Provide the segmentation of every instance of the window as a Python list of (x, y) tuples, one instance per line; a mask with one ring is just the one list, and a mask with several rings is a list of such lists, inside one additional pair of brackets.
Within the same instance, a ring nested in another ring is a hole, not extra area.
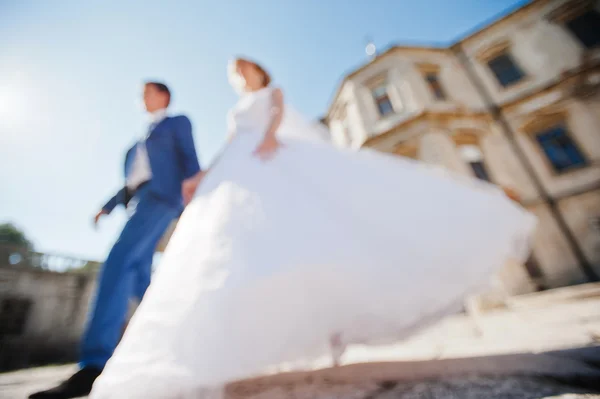
[(483, 162), (481, 161), (471, 161), (473, 162), (469, 162), (469, 164), (475, 175), (478, 179), (486, 181), (490, 181), (490, 179), (486, 168)]
[(570, 137), (563, 123), (541, 132), (535, 136), (536, 140), (543, 150), (556, 172), (563, 172), (575, 168), (586, 166), (587, 162), (584, 156), (574, 141)]
[(518, 82), (523, 79), (524, 75), (521, 69), (517, 66), (509, 53), (503, 53), (496, 56), (487, 62), (489, 67), (496, 77), (498, 81), (503, 87), (507, 87)]
[(459, 135), (454, 139), (460, 143), (462, 141), (464, 144), (459, 145), (459, 152), (462, 159), (469, 165), (475, 176), (479, 179), (486, 181), (491, 181), (487, 169), (483, 160), (483, 155), (478, 145), (474, 143), (475, 137), (468, 135)]
[(548, 288), (544, 282), (544, 274), (540, 268), (539, 263), (533, 255), (531, 255), (524, 265), (527, 272), (535, 286), (537, 290), (544, 290)]
[(445, 100), (446, 96), (444, 91), (439, 81), (438, 72), (427, 72), (425, 75), (425, 79), (427, 82), (434, 95), (437, 100)]
[(378, 111), (381, 116), (385, 116), (394, 113), (393, 105), (389, 97), (388, 92), (388, 88), (386, 84), (381, 84), (372, 90), (372, 94), (377, 107)]
[(571, 31), (586, 48), (592, 48), (600, 44), (600, 13), (594, 10), (590, 10), (570, 20), (565, 23), (566, 27)]
[(3, 298), (0, 304), (0, 336), (9, 335), (20, 335), (24, 333), (28, 315), (32, 304), (30, 300), (23, 298), (9, 297), (7, 298)]

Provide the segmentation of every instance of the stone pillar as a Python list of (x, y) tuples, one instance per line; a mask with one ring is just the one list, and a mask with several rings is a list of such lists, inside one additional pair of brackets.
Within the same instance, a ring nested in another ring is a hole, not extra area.
[(419, 145), (419, 159), (427, 163), (442, 166), (456, 173), (464, 175), (470, 175), (470, 171), (461, 158), (454, 143), (449, 136), (447, 132), (441, 129), (432, 129), (421, 137)]

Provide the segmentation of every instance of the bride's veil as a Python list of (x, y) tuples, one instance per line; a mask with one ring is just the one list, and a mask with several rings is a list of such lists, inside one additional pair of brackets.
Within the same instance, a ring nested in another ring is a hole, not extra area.
[(277, 134), (282, 140), (290, 139), (308, 141), (313, 141), (327, 143), (331, 141), (329, 130), (322, 124), (317, 121), (311, 122), (293, 107), (287, 103), (285, 106), (283, 118)]

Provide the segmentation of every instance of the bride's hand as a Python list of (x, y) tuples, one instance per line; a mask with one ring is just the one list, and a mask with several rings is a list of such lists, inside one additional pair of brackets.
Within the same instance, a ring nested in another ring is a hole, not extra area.
[(266, 136), (263, 140), (258, 146), (254, 152), (254, 154), (263, 160), (267, 160), (273, 157), (273, 156), (282, 145), (277, 139), (276, 137), (272, 136)]

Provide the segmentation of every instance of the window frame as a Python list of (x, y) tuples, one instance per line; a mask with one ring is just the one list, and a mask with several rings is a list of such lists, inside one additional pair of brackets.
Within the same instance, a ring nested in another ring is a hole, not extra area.
[[(456, 129), (452, 137), (455, 147), (461, 161), (468, 167), (471, 172), (473, 177), (489, 183), (495, 184), (492, 173), (490, 173), (490, 169), (486, 160), (484, 151), (480, 143), (481, 133), (479, 133), (475, 130), (467, 129)], [(480, 158), (474, 161), (466, 159), (463, 153), (464, 147), (475, 147), (480, 154)], [(474, 164), (480, 164), (485, 177), (485, 178), (480, 177), (475, 169)]]
[[(492, 77), (497, 87), (501, 90), (508, 90), (527, 82), (529, 75), (526, 70), (515, 56), (511, 50), (511, 43), (507, 40), (499, 41), (492, 45), (486, 47), (475, 56), (485, 69)], [(512, 64), (519, 72), (522, 76), (517, 80), (505, 85), (501, 82), (494, 70), (490, 65), (490, 62), (501, 56), (506, 56)]]
[[(440, 66), (433, 64), (418, 64), (417, 66), (428, 89), (432, 95), (435, 101), (444, 102), (449, 100), (448, 92), (442, 83), (440, 75)], [(435, 83), (430, 80), (428, 76), (434, 76)], [(439, 92), (442, 96), (438, 95), (438, 91), (436, 91), (435, 84), (437, 84)]]
[[(583, 39), (579, 36), (569, 24), (573, 22), (575, 19), (583, 17), (586, 13), (595, 13), (600, 22), (600, 12), (594, 9), (590, 9), (592, 10), (587, 10), (579, 15), (575, 16), (569, 20), (564, 22), (564, 26), (567, 31), (587, 50), (592, 50), (600, 47), (600, 37), (598, 38), (596, 43), (589, 46), (585, 43)], [(597, 30), (600, 31), (600, 28)]]
[(573, 31), (567, 24), (577, 18), (582, 16), (588, 12), (594, 12), (600, 15), (600, 10), (595, 9), (595, 2), (592, 0), (581, 0), (579, 1), (570, 1), (556, 8), (547, 14), (547, 19), (551, 22), (562, 26), (566, 33), (587, 51), (598, 48), (600, 47), (600, 43), (597, 44), (591, 47), (587, 47), (579, 37)]
[[(556, 175), (562, 175), (569, 172), (586, 168), (590, 164), (586, 155), (578, 144), (574, 139), (566, 124), (564, 123), (558, 123), (540, 130), (532, 135), (538, 148), (552, 169), (553, 173)], [(558, 130), (561, 130), (564, 137), (568, 139), (569, 143), (578, 154), (581, 159), (581, 163), (576, 164), (574, 163), (568, 166), (560, 168), (558, 166), (552, 159), (539, 136), (545, 135), (549, 135)]]
[[(389, 71), (381, 72), (365, 80), (362, 86), (368, 91), (371, 104), (378, 120), (385, 119), (402, 111), (403, 107), (402, 100), (397, 98), (392, 94), (393, 85), (390, 81), (389, 76)], [(382, 96), (375, 96), (375, 91), (379, 89), (385, 89), (385, 96), (387, 99), (391, 108), (390, 112), (383, 114), (380, 109), (378, 101)], [(400, 101), (398, 104), (397, 100)]]
[[(492, 183), (492, 181), (487, 165), (483, 159), (482, 159), (478, 161), (473, 161), (467, 162), (470, 168), (473, 173), (473, 176), (478, 179), (487, 182)], [(475, 166), (479, 166), (480, 170), (483, 175), (484, 176), (480, 176)]]
[[(439, 76), (439, 72), (427, 72), (424, 77), (428, 85), (434, 96), (437, 101), (447, 101), (448, 97), (445, 90), (441, 84)], [(434, 79), (430, 79), (431, 76)]]
[[(545, 166), (546, 171), (552, 176), (560, 177), (581, 171), (586, 169), (593, 164), (592, 158), (581, 144), (576, 135), (571, 129), (567, 110), (554, 107), (551, 110), (541, 111), (529, 115), (528, 119), (521, 127), (521, 131), (525, 133), (528, 137), (535, 153), (538, 155)], [(557, 171), (554, 165), (537, 138), (538, 135), (559, 125), (563, 126), (567, 136), (575, 146), (585, 161), (583, 165), (568, 168), (562, 171)]]
[[(497, 54), (486, 61), (486, 65), (493, 75), (497, 82), (503, 89), (507, 89), (512, 87), (522, 82), (526, 78), (526, 74), (517, 62), (509, 51), (505, 51)], [(506, 82), (503, 82), (500, 77), (498, 70), (491, 66), (494, 61), (498, 61), (502, 57), (506, 58), (504, 59), (509, 62), (511, 67), (516, 74), (520, 76), (517, 79)]]
[[(370, 87), (370, 93), (379, 117), (381, 118), (385, 118), (396, 113), (395, 107), (390, 95), (389, 90), (390, 90), (388, 81), (384, 81), (374, 86)], [(390, 111), (383, 113), (380, 104), (380, 100), (389, 102)], [(382, 94), (376, 95), (376, 92), (381, 89), (385, 92)]]

